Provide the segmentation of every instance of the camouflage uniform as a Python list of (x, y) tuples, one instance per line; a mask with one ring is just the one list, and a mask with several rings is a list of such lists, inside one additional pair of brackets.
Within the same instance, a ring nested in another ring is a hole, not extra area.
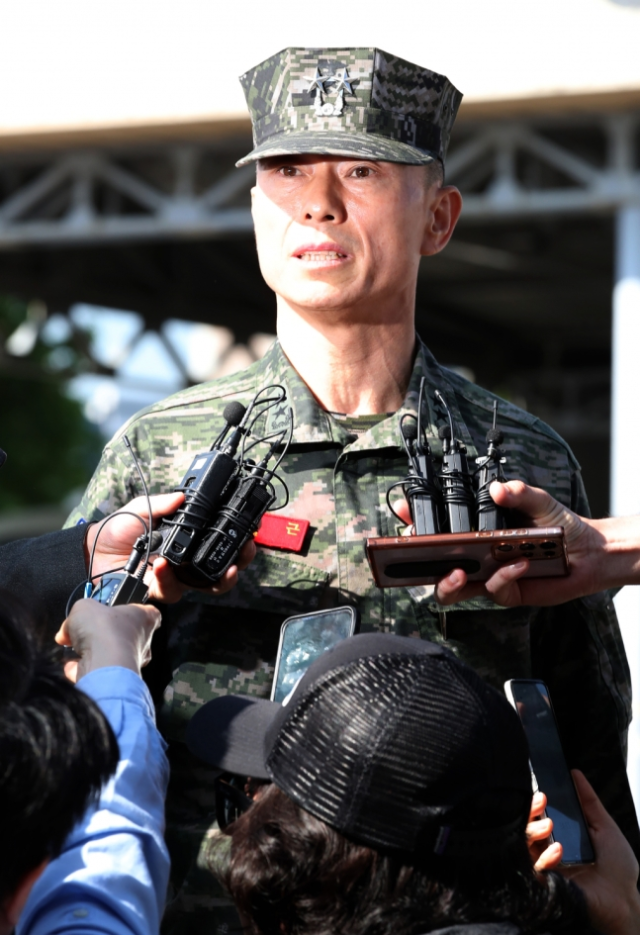
[[(163, 922), (164, 933), (227, 932), (238, 924), (229, 902), (204, 868), (201, 845), (213, 818), (213, 771), (191, 758), (183, 742), (185, 726), (199, 705), (227, 691), (268, 697), (281, 621), (291, 614), (350, 603), (360, 607), (363, 628), (441, 641), (441, 630), (432, 587), (376, 589), (363, 550), (364, 537), (395, 534), (397, 522), (385, 503), (388, 486), (406, 476), (407, 461), (397, 425), (401, 414), (415, 412), (421, 376), (427, 377), (429, 410), (428, 437), (437, 457), (442, 451), (436, 428), (447, 420), (434, 404), (435, 388), (445, 395), (471, 459), (479, 454), (492, 419), (492, 395), (443, 369), (420, 343), (408, 391), (400, 411), (357, 434), (322, 409), (276, 343), (264, 359), (244, 372), (181, 392), (136, 415), (111, 441), (81, 503), (67, 524), (100, 519), (143, 492), (122, 435), (126, 432), (142, 464), (152, 494), (170, 490), (181, 480), (195, 453), (208, 449), (221, 428), (224, 404), (235, 398), (246, 404), (258, 390), (275, 381), (285, 385), (295, 416), (294, 440), (280, 469), (291, 494), (284, 515), (311, 521), (304, 553), (294, 554), (262, 547), (234, 590), (218, 599), (195, 591), (164, 611), (164, 625), (154, 641), (154, 659), (147, 677), (160, 705), (160, 725), (169, 741), (172, 773), (166, 812), (175, 898)], [(377, 49), (285, 49), (241, 77), (254, 127), (254, 150), (238, 164), (281, 153), (341, 154), (418, 165), (443, 160), (461, 95), (446, 78)], [(549, 609), (502, 609), (482, 599), (459, 605), (448, 613), (448, 646), (500, 689), (505, 678), (537, 675), (550, 685), (571, 765), (582, 768), (640, 855), (638, 827), (626, 777), (626, 735), (631, 713), (629, 672), (611, 599), (605, 594)], [(509, 457), (508, 474), (539, 486), (581, 514), (589, 513), (578, 466), (567, 446), (546, 424), (506, 403), (500, 403), (500, 418)], [(271, 427), (283, 427), (284, 408), (271, 413)]]
[[(223, 425), (222, 410), (230, 399), (247, 403), (257, 390), (273, 382), (284, 384), (294, 412), (295, 427), (292, 444), (280, 470), (291, 495), (283, 515), (311, 520), (305, 553), (295, 555), (263, 546), (232, 592), (217, 598), (193, 591), (163, 612), (165, 645), (155, 653), (170, 679), (161, 707), (160, 724), (170, 744), (173, 774), (168, 804), (168, 839), (174, 846), (174, 885), (177, 889), (188, 873), (203, 836), (213, 817), (212, 772), (190, 758), (182, 741), (187, 721), (200, 704), (229, 691), (268, 697), (281, 620), (291, 614), (353, 602), (360, 607), (363, 631), (378, 630), (440, 641), (442, 637), (432, 587), (380, 590), (374, 586), (364, 552), (363, 538), (396, 534), (397, 522), (386, 505), (386, 488), (406, 474), (407, 464), (397, 421), (403, 412), (415, 412), (421, 375), (427, 378), (429, 409), (428, 437), (436, 458), (442, 451), (436, 429), (447, 421), (434, 403), (434, 389), (443, 391), (471, 459), (483, 451), (483, 441), (492, 419), (493, 395), (440, 366), (421, 342), (403, 408), (356, 438), (319, 406), (276, 342), (264, 359), (241, 373), (183, 391), (137, 414), (110, 442), (81, 503), (67, 524), (100, 519), (143, 492), (122, 435), (126, 432), (141, 462), (151, 494), (170, 490), (181, 480), (195, 453), (206, 450)], [(610, 596), (603, 594), (551, 608), (501, 608), (481, 598), (448, 609), (448, 646), (499, 689), (506, 678), (540, 676), (550, 685), (571, 765), (584, 770), (610, 810), (636, 846), (637, 825), (625, 773), (626, 732), (630, 717), (629, 672)], [(507, 402), (498, 407), (509, 459), (507, 475), (547, 489), (557, 499), (582, 514), (589, 513), (578, 465), (566, 443), (548, 426)], [(224, 927), (222, 894), (214, 890), (200, 900), (182, 894), (182, 907), (214, 906)], [(194, 891), (206, 881), (206, 872), (193, 868), (189, 885)]]

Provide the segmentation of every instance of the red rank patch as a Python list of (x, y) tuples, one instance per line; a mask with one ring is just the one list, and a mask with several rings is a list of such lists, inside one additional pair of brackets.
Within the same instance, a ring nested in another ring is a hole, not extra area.
[(266, 513), (262, 519), (260, 526), (254, 538), (256, 544), (297, 552), (301, 551), (310, 522), (305, 519), (298, 519), (274, 514)]

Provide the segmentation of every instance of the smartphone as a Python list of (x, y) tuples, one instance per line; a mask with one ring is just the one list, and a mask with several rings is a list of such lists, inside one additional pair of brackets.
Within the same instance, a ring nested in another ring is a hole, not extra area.
[(359, 612), (352, 605), (289, 617), (282, 625), (271, 695), (271, 701), (281, 702), (288, 696), (311, 663), (325, 651), (357, 632), (359, 624)]
[(563, 848), (562, 864), (586, 864), (595, 862), (595, 855), (574, 783), (566, 761), (556, 720), (547, 686), (541, 680), (514, 679), (506, 682), (504, 686), (505, 693), (518, 714), (523, 725), (529, 746), (533, 791), (543, 791), (547, 797), (546, 815), (553, 820), (553, 840), (561, 843)]
[(470, 581), (484, 581), (491, 577), (499, 567), (523, 557), (529, 560), (529, 567), (523, 576), (533, 578), (567, 576), (569, 572), (569, 562), (563, 527), (542, 527), (398, 537), (366, 539), (365, 550), (376, 585), (381, 588), (433, 584), (454, 569), (459, 568), (465, 571)]

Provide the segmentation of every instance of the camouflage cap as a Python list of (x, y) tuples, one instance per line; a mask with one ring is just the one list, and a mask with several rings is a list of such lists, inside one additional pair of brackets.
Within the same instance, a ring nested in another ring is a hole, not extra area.
[(446, 77), (375, 48), (329, 49), (288, 48), (262, 62), (240, 78), (252, 118), (254, 149), (236, 164), (241, 166), (265, 157), (290, 154), (353, 155), (370, 159), (410, 164), (425, 164), (437, 159), (444, 161), (452, 126), (463, 96)]

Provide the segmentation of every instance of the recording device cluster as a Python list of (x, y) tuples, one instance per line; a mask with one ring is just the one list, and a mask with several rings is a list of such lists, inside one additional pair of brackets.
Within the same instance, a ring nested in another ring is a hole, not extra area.
[(387, 492), (387, 503), (391, 512), (404, 523), (405, 519), (396, 512), (391, 501), (392, 491), (401, 488), (409, 505), (413, 527), (409, 536), (369, 538), (365, 543), (365, 549), (375, 582), (381, 588), (434, 584), (455, 569), (463, 570), (470, 581), (486, 581), (502, 565), (526, 558), (530, 563), (523, 573), (524, 577), (567, 576), (570, 567), (562, 527), (526, 528), (509, 529), (509, 516), (491, 499), (490, 488), (493, 481), (506, 482), (504, 467), (506, 459), (502, 450), (503, 434), (497, 427), (497, 400), (494, 404), (493, 424), (486, 436), (486, 454), (476, 458), (474, 467), (469, 464), (466, 447), (459, 438), (451, 411), (443, 395), (437, 389), (434, 395), (447, 417), (447, 424), (440, 426), (438, 436), (442, 443), (442, 460), (436, 462), (423, 427), (422, 416), (425, 400), (425, 378), (421, 382), (417, 416), (406, 413), (400, 419), (400, 430), (409, 462), (409, 471), (406, 477), (392, 485)]
[(480, 531), (506, 529), (506, 512), (495, 504), (488, 490), (494, 479), (503, 483), (506, 479), (503, 469), (506, 459), (500, 447), (503, 441), (503, 434), (496, 426), (498, 401), (494, 402), (493, 426), (486, 435), (487, 455), (477, 458), (474, 470), (469, 467), (466, 448), (456, 436), (454, 421), (450, 409), (441, 393), (436, 390), (435, 395), (447, 414), (448, 424), (440, 427), (438, 433), (443, 449), (441, 469), (437, 469), (422, 423), (425, 383), (424, 377), (421, 382), (417, 418), (405, 412), (400, 421), (400, 429), (409, 461), (410, 472), (405, 479), (389, 488), (387, 500), (390, 509), (396, 515), (390, 500), (390, 493), (400, 485), (409, 504), (416, 535), (434, 535), (440, 533), (466, 533), (476, 529)]
[[(225, 425), (209, 450), (196, 455), (180, 483), (174, 490), (184, 494), (184, 502), (174, 515), (164, 518), (158, 530), (153, 530), (151, 505), (144, 475), (127, 436), (123, 439), (131, 454), (147, 499), (149, 513), (148, 522), (131, 512), (144, 528), (125, 565), (101, 576), (92, 575), (96, 544), (104, 526), (112, 517), (106, 519), (94, 542), (89, 565), (88, 578), (75, 589), (69, 600), (67, 611), (79, 589), (84, 586), (84, 595), (109, 606), (145, 602), (149, 594), (144, 579), (152, 552), (164, 557), (172, 565), (178, 579), (191, 586), (206, 587), (216, 583), (237, 560), (242, 547), (256, 531), (265, 512), (272, 507), (278, 498), (273, 483), (277, 479), (284, 489), (285, 499), (275, 510), (287, 505), (288, 493), (285, 483), (276, 473), (290, 443), (293, 430), (293, 415), (291, 407), (286, 406), (286, 389), (278, 383), (258, 391), (247, 408), (238, 401), (229, 402), (223, 412)], [(272, 420), (277, 427), (267, 431), (268, 413), (277, 408), (277, 419)]]
[[(283, 428), (265, 434), (264, 425), (268, 411), (285, 403), (286, 391), (281, 385), (271, 385), (258, 392), (247, 409), (238, 402), (229, 403), (224, 411), (225, 426), (209, 451), (196, 456), (176, 490), (185, 493), (184, 503), (174, 516), (165, 519), (160, 528), (164, 540), (160, 552), (174, 567), (177, 577), (185, 583), (197, 586), (206, 586), (216, 582), (236, 560), (242, 547), (257, 529), (264, 513), (274, 504), (277, 498), (272, 482), (289, 445), (293, 429), (293, 416), (291, 408), (287, 409)], [(258, 459), (247, 457), (252, 450)], [(272, 468), (268, 465), (278, 456)], [(286, 492), (286, 484), (278, 477)]]

